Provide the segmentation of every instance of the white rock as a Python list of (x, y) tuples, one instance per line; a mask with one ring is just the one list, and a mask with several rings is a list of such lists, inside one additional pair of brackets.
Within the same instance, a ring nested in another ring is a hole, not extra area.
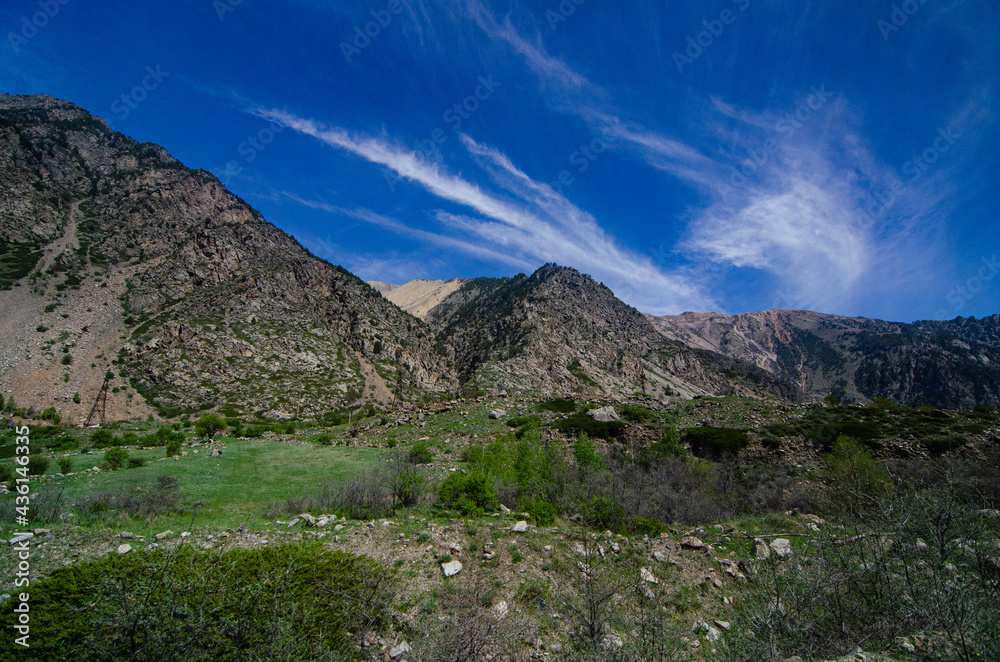
[(790, 540), (782, 538), (778, 538), (770, 543), (770, 549), (780, 558), (792, 557), (793, 551), (791, 545)]
[(502, 619), (506, 617), (509, 613), (509, 609), (508, 605), (506, 601), (501, 601), (493, 607), (494, 613), (498, 619)]
[(132, 551), (132, 547), (128, 543), (124, 543), (117, 548), (117, 554), (123, 555), (128, 553)]
[(411, 647), (405, 640), (398, 645), (392, 648), (389, 652), (389, 658), (394, 659), (400, 657), (405, 654), (412, 651)]
[(455, 575), (459, 573), (463, 568), (462, 563), (457, 560), (442, 564), (441, 567), (445, 577), (450, 577)]
[(511, 530), (516, 533), (525, 533), (528, 529), (528, 525), (526, 521), (521, 520), (514, 525)]
[(655, 577), (650, 569), (645, 567), (641, 567), (640, 573), (641, 581), (648, 583), (657, 584), (659, 583), (658, 579)]
[(618, 421), (620, 417), (612, 406), (608, 406), (593, 410), (589, 414), (591, 417), (600, 422), (607, 422)]

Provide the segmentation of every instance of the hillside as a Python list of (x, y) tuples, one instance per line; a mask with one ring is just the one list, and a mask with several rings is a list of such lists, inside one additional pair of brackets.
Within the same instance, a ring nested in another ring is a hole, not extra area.
[(545, 393), (584, 392), (623, 396), (638, 391), (660, 398), (672, 395), (767, 395), (780, 398), (795, 398), (797, 389), (763, 370), (712, 352), (690, 348), (678, 342), (665, 341), (641, 313), (617, 299), (609, 288), (574, 270), (550, 265), (541, 268), (531, 275), (500, 279), (479, 278), (468, 282), (426, 316), (443, 351), (452, 352), (460, 380), (474, 388), (529, 388)]
[(378, 291), (386, 298), (407, 312), (421, 319), (425, 319), (428, 313), (450, 295), (467, 283), (469, 279), (456, 278), (448, 280), (413, 280), (401, 285), (390, 284), (377, 281), (368, 281), (368, 284)]
[(155, 144), (141, 144), (108, 129), (104, 122), (74, 105), (47, 97), (0, 96), (0, 182), (7, 193), (0, 202), (0, 253), (3, 267), (0, 305), (5, 311), (0, 349), (0, 388), (26, 405), (51, 406), (54, 400), (71, 421), (80, 423), (109, 369), (115, 373), (108, 405), (114, 416), (146, 414), (144, 400), (164, 413), (216, 407), (231, 415), (316, 416), (362, 398), (385, 401), (451, 387), (453, 379), (433, 346), (429, 329), (419, 320), (399, 310), (350, 273), (314, 257), (225, 188), (210, 173), (188, 169)]
[(845, 401), (868, 402), (878, 396), (913, 406), (929, 405), (944, 408), (970, 408), (977, 404), (1000, 406), (1000, 316), (996, 315), (980, 320), (959, 318), (952, 321), (933, 321), (904, 324), (794, 310), (773, 310), (732, 316), (709, 313), (686, 313), (679, 316), (647, 317), (664, 337), (747, 361), (792, 382), (816, 398), (832, 394)]

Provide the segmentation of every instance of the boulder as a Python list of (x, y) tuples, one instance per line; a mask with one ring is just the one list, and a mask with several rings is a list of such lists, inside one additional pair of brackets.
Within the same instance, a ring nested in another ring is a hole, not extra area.
[(641, 581), (645, 583), (658, 584), (659, 582), (650, 569), (643, 566), (640, 570), (640, 575)]
[(612, 406), (608, 406), (593, 410), (588, 414), (595, 420), (601, 422), (611, 422), (620, 420), (620, 417)]
[(511, 530), (516, 533), (525, 533), (528, 529), (528, 525), (526, 521), (521, 520), (514, 525)]
[(395, 659), (400, 657), (412, 651), (411, 647), (406, 641), (402, 641), (401, 643), (389, 650), (389, 655), (390, 659)]
[(766, 542), (758, 538), (753, 541), (753, 551), (755, 559), (764, 560), (769, 558), (771, 554), (771, 550), (768, 546)]
[(463, 565), (458, 560), (442, 564), (441, 567), (445, 577), (451, 577), (459, 573), (463, 569)]
[(499, 409), (492, 410), (489, 415), (489, 418), (493, 420), (497, 420), (502, 418), (506, 416), (506, 411)]
[(123, 555), (128, 553), (132, 550), (132, 546), (127, 543), (120, 545), (116, 550), (118, 554)]
[(790, 540), (782, 538), (777, 538), (771, 542), (770, 547), (771, 551), (775, 553), (780, 558), (792, 557), (793, 553)]
[(697, 537), (689, 536), (682, 539), (680, 543), (682, 548), (700, 551), (707, 550), (707, 546)]

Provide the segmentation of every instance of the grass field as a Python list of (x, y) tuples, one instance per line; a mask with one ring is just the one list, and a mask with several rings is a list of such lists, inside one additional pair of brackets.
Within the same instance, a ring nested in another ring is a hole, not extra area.
[(148, 489), (161, 475), (178, 478), (182, 494), (180, 514), (160, 515), (151, 523), (130, 519), (115, 524), (142, 536), (166, 529), (209, 527), (230, 528), (246, 523), (253, 529), (264, 525), (269, 505), (289, 497), (314, 496), (324, 484), (356, 473), (384, 458), (386, 453), (378, 449), (287, 443), (270, 440), (228, 441), (221, 456), (213, 459), (208, 448), (187, 449), (187, 456), (176, 459), (164, 459), (164, 449), (130, 451), (130, 456), (148, 460), (144, 467), (89, 474), (80, 471), (102, 464), (102, 454), (73, 455), (76, 475), (49, 478), (44, 485), (34, 483), (33, 490), (61, 491), (63, 502), (71, 504), (100, 492), (116, 492), (128, 489)]

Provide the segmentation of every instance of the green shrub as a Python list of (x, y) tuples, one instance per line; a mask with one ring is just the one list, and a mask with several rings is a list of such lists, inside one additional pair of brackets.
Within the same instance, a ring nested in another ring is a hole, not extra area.
[(728, 456), (736, 457), (742, 449), (749, 444), (748, 430), (744, 429), (705, 427), (688, 428), (684, 433), (684, 441), (689, 445), (696, 456), (703, 458), (716, 459)]
[(680, 442), (680, 435), (676, 428), (671, 425), (665, 429), (660, 440), (652, 443), (640, 459), (647, 463), (659, 463), (671, 459), (681, 460), (687, 457), (687, 452), (684, 446)]
[(520, 509), (530, 514), (535, 521), (537, 525), (542, 526), (550, 525), (555, 522), (556, 512), (554, 505), (539, 497), (530, 500), (524, 501), (520, 504)]
[(507, 420), (506, 425), (513, 428), (517, 428), (532, 424), (537, 426), (541, 422), (541, 418), (536, 415), (531, 415), (529, 416), (516, 417)]
[(410, 507), (419, 503), (424, 493), (427, 479), (414, 467), (399, 467), (397, 471), (390, 475), (392, 497), (399, 506)]
[(552, 423), (552, 428), (567, 434), (579, 435), (584, 432), (591, 437), (609, 440), (621, 437), (626, 428), (626, 424), (620, 421), (601, 422), (584, 413), (576, 413), (564, 419), (559, 420)]
[(41, 475), (45, 473), (49, 467), (51, 462), (49, 458), (41, 455), (30, 455), (27, 466), (29, 475)]
[(68, 457), (62, 457), (57, 461), (60, 471), (60, 473), (67, 474), (72, 472), (73, 466), (74, 464), (72, 459)]
[(226, 421), (220, 416), (216, 414), (206, 414), (197, 420), (194, 425), (197, 434), (210, 440), (214, 437), (214, 435), (225, 430), (227, 426)]
[(259, 438), (267, 431), (267, 427), (263, 425), (253, 425), (247, 428), (245, 432), (245, 436), (249, 438)]
[(112, 470), (118, 470), (124, 465), (129, 458), (129, 455), (127, 451), (119, 447), (113, 447), (104, 452), (104, 461), (108, 463)]
[[(255, 549), (234, 549), (221, 555), (185, 549), (174, 552), (154, 551), (115, 555), (55, 570), (49, 577), (31, 585), (31, 623), (46, 637), (31, 637), (31, 646), (18, 651), (18, 659), (27, 662), (73, 659), (114, 660), (210, 660), (228, 662), (251, 659), (270, 660), (308, 660), (359, 659), (363, 633), (384, 630), (389, 620), (394, 580), (387, 569), (370, 559), (320, 547), (296, 545)], [(8, 608), (0, 617), (2, 628), (10, 633), (18, 615)]]
[(574, 443), (574, 457), (577, 463), (581, 468), (590, 469), (602, 469), (604, 466), (604, 458), (596, 450), (593, 444), (586, 433), (582, 433)]
[(323, 433), (316, 436), (311, 439), (311, 442), (329, 446), (333, 445), (334, 439), (333, 435), (329, 433)]
[(563, 398), (556, 398), (542, 403), (538, 406), (543, 409), (558, 413), (571, 413), (576, 411), (576, 403), (569, 399)]
[(13, 469), (11, 465), (6, 463), (0, 463), (0, 483), (5, 483), (11, 479), (14, 475)]
[(881, 498), (891, 493), (894, 488), (892, 481), (883, 463), (876, 462), (870, 453), (858, 440), (845, 436), (840, 436), (834, 444), (831, 452), (823, 457), (823, 468), (821, 475), (827, 481), (831, 494), (831, 510), (842, 510), (849, 515), (859, 516), (877, 506)]
[(145, 465), (146, 461), (144, 458), (132, 457), (128, 457), (128, 467), (129, 469), (141, 467)]
[(647, 518), (640, 516), (636, 516), (629, 519), (627, 527), (629, 533), (636, 535), (647, 535), (651, 537), (656, 537), (666, 530), (665, 524), (657, 518), (653, 517)]
[(104, 429), (99, 429), (91, 434), (89, 439), (93, 448), (105, 448), (112, 446), (120, 445), (121, 442), (109, 431)]
[(61, 362), (62, 365), (71, 365), (73, 361), (72, 355), (71, 355), (67, 353), (62, 357)]
[(407, 460), (412, 464), (428, 464), (434, 461), (434, 455), (426, 443), (427, 442), (415, 442), (411, 448), (407, 456)]
[(176, 439), (170, 439), (166, 444), (166, 448), (165, 457), (171, 457), (180, 455), (181, 451), (181, 441)]
[(584, 523), (593, 528), (601, 530), (610, 530), (618, 533), (623, 527), (626, 516), (624, 506), (614, 499), (609, 497), (594, 496), (582, 505), (580, 513)]
[(498, 500), (495, 489), (485, 474), (479, 472), (466, 475), (453, 473), (444, 480), (438, 489), (438, 499), (444, 505), (458, 510), (465, 515), (479, 514), (485, 511), (492, 511), (497, 508)]

